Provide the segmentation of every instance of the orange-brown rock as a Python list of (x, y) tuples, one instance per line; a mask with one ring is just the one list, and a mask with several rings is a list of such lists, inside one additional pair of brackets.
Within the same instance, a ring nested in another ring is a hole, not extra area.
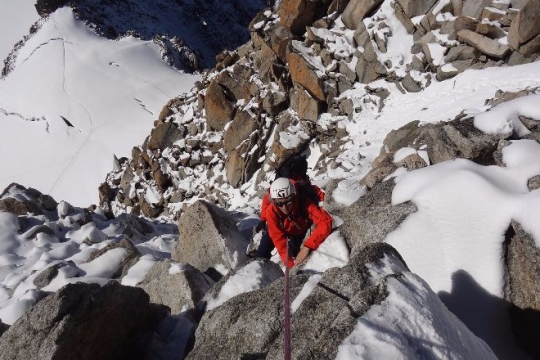
[(306, 0), (283, 0), (278, 9), (278, 14), (282, 25), (290, 30), (293, 34), (302, 35), (306, 30), (306, 26), (311, 25), (315, 19), (317, 7), (317, 2)]
[(320, 101), (324, 101), (325, 97), (323, 83), (321, 79), (318, 76), (313, 66), (301, 55), (293, 51), (289, 51), (287, 58), (290, 74), (293, 82), (301, 85), (315, 98)]
[(205, 108), (207, 124), (212, 130), (221, 131), (223, 130), (226, 123), (231, 120), (234, 110), (234, 104), (228, 100), (225, 93), (217, 81), (212, 81), (206, 91), (205, 104)]

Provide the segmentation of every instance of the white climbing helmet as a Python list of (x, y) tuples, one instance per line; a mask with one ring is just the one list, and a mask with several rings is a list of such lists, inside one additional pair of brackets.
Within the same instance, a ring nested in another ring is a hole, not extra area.
[(295, 185), (287, 178), (282, 177), (277, 179), (271, 184), (270, 191), (271, 198), (274, 200), (290, 198), (296, 194)]

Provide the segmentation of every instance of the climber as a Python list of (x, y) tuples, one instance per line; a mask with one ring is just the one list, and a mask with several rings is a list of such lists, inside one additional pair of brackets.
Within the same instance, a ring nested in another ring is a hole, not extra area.
[[(307, 174), (308, 165), (306, 157), (303, 155), (292, 155), (279, 166), (276, 170), (276, 178), (288, 178), (296, 181), (296, 188), (298, 188), (302, 194), (308, 196), (314, 203), (319, 204), (324, 202), (325, 193), (316, 185), (312, 184)], [(271, 201), (269, 192), (267, 192), (263, 198), (261, 203), (260, 220), (259, 224), (255, 227), (255, 232), (259, 232), (264, 229), (266, 229), (266, 209)]]
[[(267, 229), (263, 235), (255, 257), (270, 258), (273, 248), (277, 248), (283, 262), (290, 268), (303, 262), (312, 251), (316, 250), (332, 231), (332, 217), (306, 194), (300, 191), (299, 183), (294, 180), (282, 177), (275, 180), (270, 187), (270, 197), (267, 206), (263, 208), (264, 212), (260, 217), (266, 219)], [(316, 226), (304, 243), (304, 238), (312, 224)], [(289, 245), (289, 256), (287, 256), (287, 241)]]

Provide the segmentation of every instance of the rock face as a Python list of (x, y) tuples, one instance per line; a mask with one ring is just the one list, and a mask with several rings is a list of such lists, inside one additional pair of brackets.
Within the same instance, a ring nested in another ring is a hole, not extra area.
[(225, 92), (217, 82), (212, 82), (208, 87), (205, 99), (205, 109), (207, 122), (211, 129), (216, 130), (223, 130), (226, 123), (232, 119), (234, 107), (231, 97), (228, 99)]
[(150, 304), (148, 296), (140, 289), (122, 286), (114, 282), (101, 287), (96, 284), (88, 284), (80, 283), (67, 285), (54, 294), (50, 295), (38, 303), (4, 333), (0, 339), (0, 359), (63, 359), (74, 358), (85, 359), (142, 358), (142, 349), (138, 337), (152, 330), (167, 313), (166, 308)]
[[(265, 353), (275, 341), (279, 341), (283, 323), (282, 298), (280, 294), (284, 282), (279, 280), (259, 291), (242, 294), (235, 297), (214, 310), (205, 313), (196, 332), (196, 341), (193, 349), (186, 358), (191, 360), (198, 359), (231, 359), (252, 356)], [(303, 283), (308, 277), (304, 275), (291, 280), (291, 297), (296, 296), (301, 290)]]
[(314, 97), (319, 100), (324, 100), (325, 96), (323, 87), (323, 83), (316, 72), (316, 68), (305, 57), (298, 53), (291, 51), (287, 57), (287, 62), (289, 65), (289, 69), (291, 76), (293, 82), (299, 84), (304, 88)]
[(248, 242), (239, 231), (234, 222), (224, 210), (212, 204), (202, 201), (197, 201), (181, 217), (178, 225), (182, 240), (177, 245), (171, 259), (184, 263), (189, 263), (204, 272), (211, 268), (217, 268), (222, 271), (236, 268), (247, 261), (246, 251)]
[(285, 27), (290, 29), (292, 33), (300, 35), (304, 33), (307, 25), (312, 24), (316, 17), (317, 5), (316, 1), (304, 0), (284, 0), (280, 5), (278, 13), (280, 17), (281, 24)]

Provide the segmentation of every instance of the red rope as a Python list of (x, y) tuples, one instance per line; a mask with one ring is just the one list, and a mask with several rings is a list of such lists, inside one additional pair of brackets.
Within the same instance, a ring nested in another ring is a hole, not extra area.
[(291, 351), (290, 346), (291, 342), (290, 319), (290, 308), (289, 285), (289, 242), (287, 238), (286, 254), (285, 273), (284, 298), (284, 360), (291, 360)]

